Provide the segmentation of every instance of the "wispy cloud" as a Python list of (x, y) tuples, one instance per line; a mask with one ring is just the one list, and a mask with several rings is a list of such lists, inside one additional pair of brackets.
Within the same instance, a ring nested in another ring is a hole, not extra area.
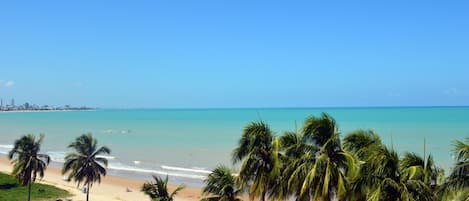
[(466, 94), (466, 92), (460, 89), (456, 88), (450, 88), (445, 90), (442, 92), (446, 95), (453, 96), (461, 96)]
[(15, 85), (15, 82), (11, 80), (6, 81), (0, 80), (0, 87), (11, 87)]

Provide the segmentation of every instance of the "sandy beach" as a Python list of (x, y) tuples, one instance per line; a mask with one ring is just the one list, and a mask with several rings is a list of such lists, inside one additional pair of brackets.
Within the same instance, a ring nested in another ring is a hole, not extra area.
[[(110, 176), (105, 176), (100, 184), (95, 183), (91, 189), (90, 194), (90, 200), (101, 201), (149, 201), (150, 199), (140, 191), (140, 188), (145, 181), (143, 180), (132, 179)], [(63, 176), (60, 172), (60, 168), (54, 167), (48, 167), (44, 177), (42, 180), (36, 180), (38, 182), (55, 186), (67, 190), (74, 195), (69, 198), (75, 201), (85, 201), (85, 194), (83, 194), (74, 182), (67, 182), (63, 180)], [(201, 189), (197, 188), (187, 187), (176, 196), (176, 200), (185, 201), (198, 201), (201, 197)], [(9, 161), (5, 156), (0, 156), (0, 172), (10, 173), (12, 167)], [(175, 187), (170, 185), (168, 190), (172, 191)], [(126, 191), (127, 187), (131, 192)]]

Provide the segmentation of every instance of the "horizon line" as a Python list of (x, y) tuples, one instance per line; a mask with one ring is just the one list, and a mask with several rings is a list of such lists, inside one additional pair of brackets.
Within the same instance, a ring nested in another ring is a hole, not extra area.
[(322, 106), (300, 107), (293, 107), (286, 106), (288, 107), (94, 107), (98, 110), (102, 109), (105, 110), (120, 109), (125, 110), (140, 109), (169, 110), (200, 110), (233, 109), (356, 109), (377, 108), (375, 109), (384, 108), (382, 109), (389, 108), (454, 108), (469, 107), (469, 105), (408, 105), (400, 106), (387, 105), (383, 106)]

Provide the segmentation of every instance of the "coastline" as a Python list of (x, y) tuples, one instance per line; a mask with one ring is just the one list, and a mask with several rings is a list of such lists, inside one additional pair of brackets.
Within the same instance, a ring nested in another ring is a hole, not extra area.
[(96, 109), (82, 110), (67, 110), (63, 109), (65, 110), (0, 110), (0, 113), (34, 113), (39, 112), (37, 113), (48, 112), (70, 112), (87, 111), (96, 111)]
[[(140, 201), (150, 200), (148, 196), (141, 192), (140, 188), (146, 180), (132, 179), (107, 175), (102, 179), (101, 183), (95, 183), (90, 191), (90, 197), (92, 200), (109, 201), (129, 201), (142, 200)], [(68, 182), (63, 180), (60, 168), (49, 166), (48, 165), (44, 178), (35, 180), (37, 182), (47, 184), (69, 191), (73, 195), (68, 197), (74, 201), (81, 201), (85, 200), (85, 195), (80, 190), (74, 182)], [(176, 195), (176, 200), (187, 201), (199, 201), (201, 197), (201, 188), (186, 187)], [(0, 172), (2, 172), (10, 174), (12, 167), (7, 157), (5, 156), (0, 156)], [(168, 185), (169, 191), (171, 192), (177, 187), (172, 185)], [(127, 188), (131, 190), (131, 192), (126, 192)], [(149, 182), (153, 178), (148, 178)]]

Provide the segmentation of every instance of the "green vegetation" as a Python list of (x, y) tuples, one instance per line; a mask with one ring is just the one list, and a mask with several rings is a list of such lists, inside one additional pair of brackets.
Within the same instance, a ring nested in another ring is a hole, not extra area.
[(142, 187), (141, 191), (143, 192), (147, 195), (154, 201), (173, 201), (176, 194), (184, 188), (184, 186), (179, 186), (170, 194), (167, 187), (168, 181), (168, 177), (167, 175), (165, 179), (160, 178), (162, 177), (153, 176), (153, 178), (155, 182), (146, 182)]
[[(0, 172), (0, 200), (9, 201), (22, 201), (27, 200), (28, 187), (22, 185), (17, 181), (15, 177)], [(33, 201), (51, 200), (55, 200), (59, 198), (65, 198), (70, 196), (69, 192), (49, 185), (41, 184), (32, 184), (31, 191), (31, 196)]]
[(280, 162), (278, 158), (278, 141), (274, 138), (273, 133), (268, 125), (263, 122), (253, 122), (247, 126), (244, 130), (238, 146), (233, 152), (233, 163), (243, 161), (239, 174), (238, 179), (241, 185), (241, 188), (245, 188), (249, 186), (249, 194), (251, 198), (260, 196), (261, 201), (265, 201), (267, 193), (272, 194), (274, 189), (274, 184), (280, 173)]
[(219, 166), (213, 170), (207, 177), (204, 181), (206, 184), (202, 191), (204, 196), (203, 201), (242, 201), (238, 197), (241, 191), (236, 185), (236, 179), (231, 170), (225, 166)]
[(42, 179), (45, 170), (50, 161), (50, 157), (47, 155), (39, 153), (41, 144), (44, 138), (44, 135), (40, 135), (38, 139), (33, 135), (29, 134), (22, 137), (14, 142), (14, 146), (12, 150), (8, 154), (9, 159), (12, 160), (13, 166), (13, 174), (23, 186), (26, 185), (28, 186), (27, 200), (30, 201), (31, 199), (31, 192), (32, 184), (36, 179), (38, 173)]
[(324, 113), (318, 117), (313, 116), (306, 119), (301, 129), (297, 129), (293, 132), (286, 132), (277, 137), (266, 122), (250, 122), (244, 129), (237, 148), (233, 152), (233, 162), (241, 164), (239, 175), (236, 179), (236, 183), (232, 184), (233, 175), (227, 176), (229, 170), (223, 168), (214, 170), (205, 181), (204, 195), (212, 195), (212, 200), (233, 200), (234, 196), (229, 198), (223, 189), (228, 189), (237, 194), (240, 190), (248, 193), (251, 199), (258, 197), (262, 201), (267, 199), (274, 200), (285, 200), (293, 198), (298, 201), (328, 201), (332, 200), (345, 201), (443, 201), (458, 200), (469, 201), (469, 138), (464, 141), (454, 141), (455, 166), (449, 176), (445, 179), (443, 169), (437, 166), (431, 154), (427, 155), (425, 147), (423, 156), (406, 151), (401, 157), (393, 148), (388, 147), (381, 142), (379, 135), (370, 130), (357, 130), (342, 137), (334, 118)]
[(106, 158), (99, 156), (105, 154), (110, 154), (110, 149), (104, 146), (102, 147), (98, 147), (96, 139), (90, 134), (84, 134), (80, 136), (72, 143), (67, 147), (73, 148), (75, 152), (69, 153), (65, 158), (65, 162), (63, 166), (62, 173), (65, 174), (70, 171), (68, 178), (72, 178), (79, 186), (82, 181), (87, 186), (86, 191), (86, 201), (90, 200), (89, 199), (89, 193), (91, 185), (95, 182), (101, 182), (101, 175), (106, 176), (106, 169), (108, 162)]

